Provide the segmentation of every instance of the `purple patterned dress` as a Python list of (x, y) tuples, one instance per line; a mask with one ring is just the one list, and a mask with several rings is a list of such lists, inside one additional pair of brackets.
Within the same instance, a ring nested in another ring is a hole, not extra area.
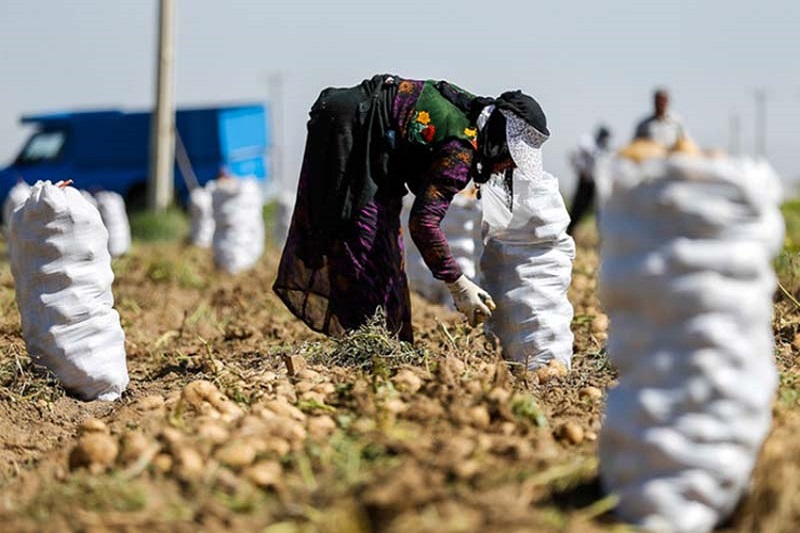
[[(379, 189), (375, 197), (355, 214), (352, 231), (340, 232), (333, 238), (323, 264), (310, 267), (298, 259), (298, 252), (308, 234), (309, 189), (314, 186), (304, 163), (299, 182), (296, 206), (280, 265), (275, 290), (290, 310), (314, 330), (336, 336), (363, 325), (379, 306), (385, 310), (389, 330), (398, 334), (401, 340), (413, 341), (409, 292), (405, 271), (404, 248), (400, 217), (403, 197), (396, 194), (385, 194)], [(475, 151), (473, 146), (460, 139), (450, 139), (431, 146), (425, 160), (425, 166), (402, 178), (415, 197), (409, 221), (411, 236), (435, 278), (448, 282), (456, 281), (461, 272), (451, 253), (440, 224), (454, 196), (468, 184)], [(399, 138), (398, 144), (408, 143), (408, 130), (424, 81), (402, 80), (399, 85), (391, 110), (391, 120)], [(304, 160), (316, 156), (307, 151)]]

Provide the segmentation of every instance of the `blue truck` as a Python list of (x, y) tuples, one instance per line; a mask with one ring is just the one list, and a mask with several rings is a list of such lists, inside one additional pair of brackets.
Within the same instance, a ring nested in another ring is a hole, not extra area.
[[(113, 109), (107, 110), (66, 112), (23, 116), (21, 122), (36, 128), (10, 166), (0, 169), (0, 206), (11, 188), (20, 179), (32, 184), (39, 180), (58, 181), (72, 179), (75, 187), (91, 191), (106, 190), (121, 193), (132, 210), (146, 205), (150, 146), (151, 112), (127, 112)], [(176, 113), (176, 129), (199, 185), (218, 176), (221, 170), (233, 176), (254, 176), (265, 183), (268, 178), (267, 150), (270, 145), (267, 127), (267, 109), (262, 103), (201, 108), (179, 109)], [(176, 201), (184, 202), (188, 196), (187, 178), (176, 165), (175, 172)]]

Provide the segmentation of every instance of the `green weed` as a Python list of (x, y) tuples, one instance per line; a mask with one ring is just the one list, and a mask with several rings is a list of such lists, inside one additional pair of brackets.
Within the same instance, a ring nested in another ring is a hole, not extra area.
[(177, 208), (173, 208), (163, 213), (155, 213), (151, 211), (143, 211), (133, 214), (130, 219), (131, 233), (134, 239), (142, 241), (177, 241), (185, 238), (188, 232), (188, 221), (186, 213)]
[(33, 402), (42, 401), (50, 403), (65, 395), (65, 391), (54, 374), (44, 367), (37, 364), (26, 355), (15, 345), (11, 345), (4, 348), (0, 361), (0, 397), (16, 402)]
[(512, 411), (516, 417), (522, 420), (528, 420), (538, 427), (543, 427), (547, 426), (547, 420), (546, 416), (541, 408), (533, 397), (534, 396), (525, 395), (527, 396), (520, 396), (513, 401), (511, 407)]
[(358, 329), (335, 341), (330, 348), (326, 349), (320, 345), (321, 350), (310, 353), (307, 357), (310, 363), (332, 366), (350, 367), (380, 373), (384, 373), (391, 369), (407, 364), (421, 364), (424, 360), (424, 353), (411, 345), (400, 340), (386, 329), (385, 315), (381, 309), (374, 316)]

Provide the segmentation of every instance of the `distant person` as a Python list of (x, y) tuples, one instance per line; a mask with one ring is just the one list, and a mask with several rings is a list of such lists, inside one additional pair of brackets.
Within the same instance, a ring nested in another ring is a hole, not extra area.
[(686, 132), (680, 120), (675, 116), (669, 113), (669, 106), (670, 100), (669, 93), (664, 89), (659, 89), (654, 92), (653, 100), (654, 104), (654, 113), (640, 122), (636, 128), (634, 139), (648, 139), (654, 141), (668, 150), (674, 147), (678, 140), (687, 136)]
[(409, 217), (409, 233), (434, 277), (445, 283), (458, 309), (474, 325), (489, 318), (496, 305), (489, 294), (464, 275), (453, 256), (440, 225), (454, 196), (472, 180), (485, 183), (490, 175), (516, 166), (512, 150), (535, 145), (549, 136), (544, 113), (536, 100), (520, 91), (508, 91), (493, 99), (475, 96), (445, 81), (405, 79), (388, 75), (378, 75), (354, 87), (325, 89), (311, 108), (307, 139), (293, 217), (273, 289), (291, 311), (313, 330), (338, 337), (365, 324), (380, 306), (385, 312), (387, 327), (404, 341), (412, 341), (410, 295), (404, 267), (404, 248), (400, 220), (403, 196), (410, 190), (416, 196)]
[(595, 171), (597, 160), (610, 151), (611, 131), (606, 127), (601, 125), (597, 128), (593, 137), (588, 134), (581, 139), (576, 150), (571, 154), (570, 162), (577, 175), (577, 188), (571, 205), (570, 214), (571, 220), (566, 232), (571, 236), (584, 216), (592, 207), (595, 194)]

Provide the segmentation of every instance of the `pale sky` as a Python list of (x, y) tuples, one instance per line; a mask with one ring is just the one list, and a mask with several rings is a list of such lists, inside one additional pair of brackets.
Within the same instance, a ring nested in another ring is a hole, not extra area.
[[(729, 148), (731, 116), (739, 117), (743, 152), (755, 150), (755, 89), (768, 91), (767, 154), (778, 172), (786, 181), (800, 178), (800, 64), (800, 0), (679, 0), (666, 1), (624, 0), (585, 1), (569, 0), (426, 0), (177, 0), (175, 93), (178, 106), (267, 99), (269, 76), (282, 76), (286, 180), (296, 180), (303, 148), (307, 111), (321, 89), (327, 86), (350, 86), (375, 73), (388, 72), (415, 79), (446, 79), (480, 95), (497, 95), (504, 90), (520, 88), (537, 98), (546, 112), (552, 136), (544, 146), (545, 167), (570, 186), (573, 178), (565, 156), (579, 138), (602, 120), (613, 128), (617, 144), (629, 140), (636, 121), (651, 111), (652, 88), (665, 85), (672, 92), (673, 108), (701, 146)], [(3, 0), (0, 10), (0, 49), (3, 53), (0, 89), (0, 162), (7, 163), (19, 149), (28, 132), (17, 123), (22, 113), (76, 108), (121, 107), (138, 110), (153, 104), (157, 0)]]

